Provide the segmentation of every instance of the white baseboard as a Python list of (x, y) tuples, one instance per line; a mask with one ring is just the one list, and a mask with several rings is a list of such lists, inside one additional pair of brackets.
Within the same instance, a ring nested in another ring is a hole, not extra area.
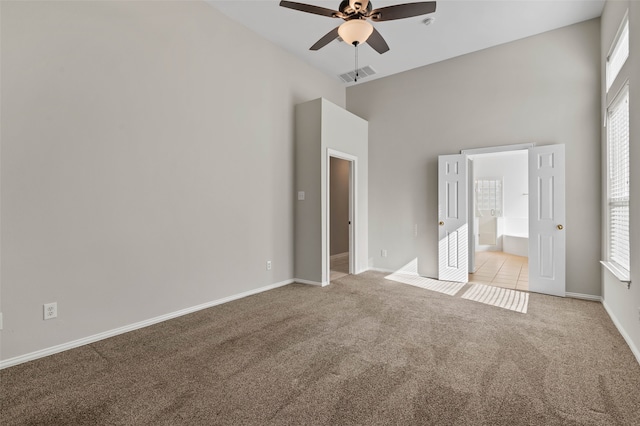
[(567, 292), (565, 293), (566, 297), (585, 300), (600, 302), (602, 302), (602, 297), (600, 296), (591, 295), (578, 293)]
[(47, 356), (51, 355), (92, 343), (152, 325), (201, 310), (236, 300), (270, 290), (293, 283), (294, 279), (291, 279), (244, 292), (177, 311), (139, 322), (114, 329), (76, 340), (15, 357), (0, 361), (0, 370), (6, 368)]
[[(430, 277), (421, 275), (415, 272), (410, 271), (406, 271), (401, 269), (392, 270), (394, 269), (376, 268), (369, 268), (368, 271), (378, 272), (390, 274), (406, 275), (407, 276), (411, 275), (420, 276), (424, 278), (434, 279), (437, 280), (437, 278)], [(362, 271), (365, 272), (367, 271)]]
[(319, 286), (324, 287), (330, 284), (327, 282), (323, 283), (301, 279), (294, 279), (294, 282), (308, 285)]
[(613, 313), (613, 312), (608, 306), (605, 300), (602, 300), (602, 304), (612, 321), (628, 345), (635, 357), (640, 365), (640, 348), (636, 347), (630, 336), (628, 334), (624, 329), (621, 324)]
[(370, 267), (372, 268), (368, 268), (368, 271), (378, 272), (387, 273), (393, 273), (398, 272), (398, 271), (390, 269), (378, 268)]

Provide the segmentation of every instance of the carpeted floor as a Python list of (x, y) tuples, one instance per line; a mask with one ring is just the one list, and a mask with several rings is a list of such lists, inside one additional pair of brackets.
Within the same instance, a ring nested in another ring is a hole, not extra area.
[(640, 366), (599, 303), (531, 294), (526, 315), (384, 279), (384, 274), (370, 272), (355, 276), (347, 276), (324, 288), (295, 284), (202, 311), (90, 345), (0, 371), (0, 422), (4, 425), (114, 425), (125, 424), (158, 425), (197, 424), (254, 425), (391, 424), (454, 425), (640, 425)]

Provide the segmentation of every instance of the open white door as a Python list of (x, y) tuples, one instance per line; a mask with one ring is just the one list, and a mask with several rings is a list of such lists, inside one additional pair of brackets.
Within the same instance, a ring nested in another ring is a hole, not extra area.
[(565, 249), (566, 245), (565, 228), (565, 148), (563, 144), (529, 148), (529, 291), (564, 297), (566, 293), (565, 270)]
[(438, 207), (439, 229), (439, 272), (438, 279), (445, 281), (468, 282), (468, 257), (467, 188), (467, 163), (466, 154), (458, 155), (440, 155), (438, 161)]

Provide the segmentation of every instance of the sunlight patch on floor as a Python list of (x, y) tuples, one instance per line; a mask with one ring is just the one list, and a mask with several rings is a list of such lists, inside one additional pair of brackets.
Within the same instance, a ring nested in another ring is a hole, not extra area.
[(515, 290), (480, 284), (473, 284), (471, 288), (466, 291), (462, 296), (463, 299), (474, 301), (522, 313), (527, 313), (529, 297), (529, 293)]
[(462, 283), (441, 281), (416, 275), (399, 273), (393, 273), (393, 274), (386, 276), (385, 279), (410, 285), (428, 290), (437, 292), (453, 296), (459, 292), (464, 287), (466, 283)]

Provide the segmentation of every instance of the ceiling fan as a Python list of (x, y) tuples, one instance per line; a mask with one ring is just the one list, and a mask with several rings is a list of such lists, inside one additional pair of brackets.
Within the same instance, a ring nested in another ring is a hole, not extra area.
[(367, 21), (380, 22), (401, 19), (432, 13), (437, 9), (435, 1), (402, 4), (373, 9), (371, 2), (367, 0), (342, 0), (337, 11), (313, 5), (281, 0), (280, 6), (287, 8), (328, 17), (343, 19), (345, 22), (332, 30), (311, 46), (310, 50), (318, 50), (339, 37), (349, 44), (356, 46), (365, 42), (369, 44), (374, 50), (381, 54), (389, 51), (389, 46), (379, 32)]

